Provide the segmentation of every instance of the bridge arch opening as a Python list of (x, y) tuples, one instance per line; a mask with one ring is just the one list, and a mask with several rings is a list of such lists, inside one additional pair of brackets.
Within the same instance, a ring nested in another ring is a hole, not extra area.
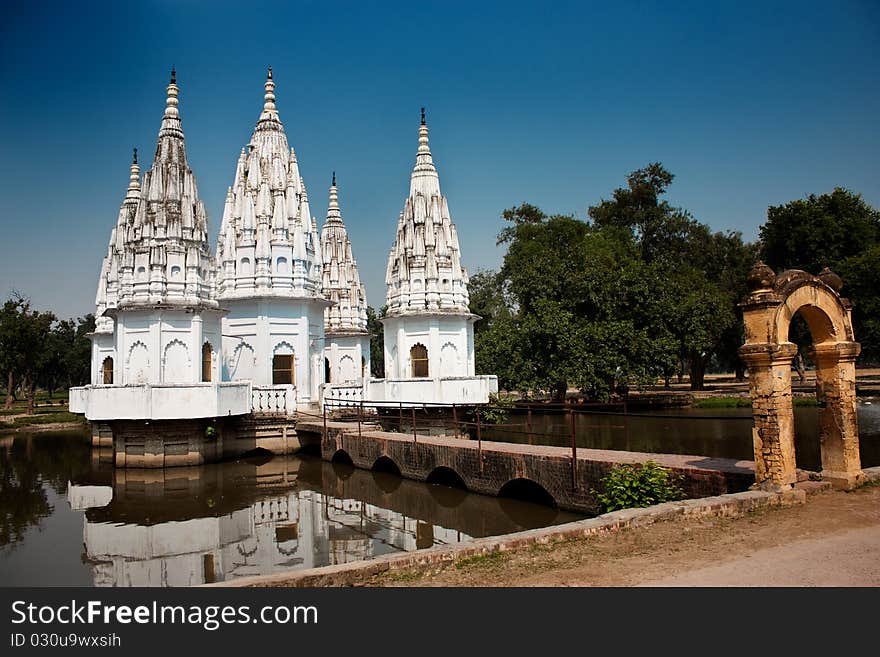
[(371, 470), (376, 472), (392, 474), (398, 477), (401, 477), (401, 471), (395, 462), (390, 458), (386, 456), (380, 456), (373, 464)]
[(499, 497), (535, 503), (551, 507), (556, 507), (556, 502), (552, 495), (542, 486), (534, 481), (526, 478), (517, 478), (509, 481), (502, 486), (498, 494)]
[(457, 489), (466, 490), (467, 487), (462, 477), (454, 469), (444, 466), (439, 466), (430, 472), (425, 483), (440, 485)]
[(331, 458), (331, 463), (337, 463), (347, 465), (354, 465), (351, 457), (346, 451), (342, 449), (338, 449)]

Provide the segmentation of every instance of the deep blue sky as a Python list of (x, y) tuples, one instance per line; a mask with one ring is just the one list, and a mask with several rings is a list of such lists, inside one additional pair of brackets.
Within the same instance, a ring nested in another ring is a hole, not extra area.
[(327, 2), (273, 3), (235, 2), (75, 3), (3, 2), (0, 19), (0, 131), (0, 294), (19, 289), (39, 306), (70, 317), (93, 311), (98, 269), (126, 186), (132, 145), (140, 148), (143, 169), (152, 159), (170, 66), (176, 65), (189, 159), (208, 209), (213, 242), (239, 151), (249, 137), (261, 107), (266, 65), (274, 66), (278, 107), (308, 187), (313, 212), (323, 224), (331, 170), (338, 171), (341, 205), (371, 305), (383, 304), (385, 264), (416, 152), (419, 106), (427, 106), (433, 152), (469, 270), (497, 267), (504, 253), (494, 245), (502, 210), (527, 200), (550, 212), (586, 214), (586, 209), (624, 182), (627, 172), (658, 160), (676, 175), (669, 198), (715, 228), (740, 230), (748, 240), (756, 238), (768, 206), (843, 186), (862, 193), (869, 203), (880, 206), (880, 4), (873, 2), (518, 3), (514, 2), (369, 3)]

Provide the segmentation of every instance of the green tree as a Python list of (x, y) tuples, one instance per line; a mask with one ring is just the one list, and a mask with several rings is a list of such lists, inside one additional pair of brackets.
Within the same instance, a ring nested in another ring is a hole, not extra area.
[(663, 197), (675, 177), (659, 163), (653, 163), (627, 176), (627, 187), (614, 190), (611, 200), (604, 200), (587, 211), (595, 226), (602, 230), (614, 229), (626, 231), (636, 243), (643, 264), (651, 269), (652, 291), (643, 301), (645, 311), (653, 315), (658, 326), (651, 330), (658, 368), (667, 384), (672, 370), (677, 368), (680, 376), (686, 366), (689, 370), (692, 389), (702, 389), (706, 368), (713, 357), (736, 363), (741, 369), (736, 352), (741, 332), (737, 303), (745, 293), (745, 279), (755, 247), (743, 243), (741, 234), (715, 232), (695, 219), (685, 210), (671, 206)]
[[(878, 271), (880, 240), (880, 212), (865, 202), (861, 195), (842, 188), (835, 188), (831, 194), (813, 195), (781, 205), (768, 208), (767, 221), (760, 229), (762, 259), (775, 270), (800, 269), (817, 275), (826, 265), (839, 274), (845, 283), (842, 294), (854, 302), (853, 319), (856, 338), (862, 345), (862, 358), (873, 361), (880, 359), (880, 324), (877, 312), (880, 307), (880, 283)], [(792, 329), (792, 338), (802, 349), (812, 341), (803, 322), (795, 322)]]

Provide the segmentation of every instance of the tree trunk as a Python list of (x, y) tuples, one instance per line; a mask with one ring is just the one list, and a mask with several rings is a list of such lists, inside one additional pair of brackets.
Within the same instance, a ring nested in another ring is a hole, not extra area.
[(745, 379), (745, 367), (741, 361), (737, 360), (735, 367), (735, 380), (738, 382), (743, 382)]
[(703, 356), (695, 355), (690, 359), (690, 386), (691, 390), (703, 390), (706, 364), (706, 360)]
[(806, 371), (804, 359), (803, 355), (800, 353), (798, 353), (794, 360), (796, 370), (798, 374), (801, 384), (804, 384), (806, 379)]
[(14, 379), (12, 371), (9, 371), (7, 375), (7, 385), (5, 405), (4, 408), (7, 410), (11, 410), (13, 405), (14, 393)]
[(27, 401), (26, 415), (32, 415), (35, 413), (35, 398), (36, 382), (30, 374), (26, 374), (22, 379), (22, 388)]
[(567, 390), (567, 382), (558, 382), (554, 388), (553, 393), (553, 402), (565, 402)]
[(664, 388), (668, 390), (671, 386), (670, 382), (671, 376), (668, 372), (664, 374)]

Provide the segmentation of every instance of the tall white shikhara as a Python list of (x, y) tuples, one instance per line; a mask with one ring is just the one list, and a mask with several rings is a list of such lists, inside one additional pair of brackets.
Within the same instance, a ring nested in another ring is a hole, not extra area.
[(438, 173), (435, 167), (429, 146), (428, 131), (423, 108), (419, 133), (419, 143), (415, 165), (411, 174), (410, 191), (399, 218), (395, 242), (389, 255), (386, 276), (387, 293), (386, 298), (388, 316), (435, 311), (469, 314), (468, 273), (461, 264), (459, 242), (455, 226), (451, 220), (446, 198), (441, 193)]
[(365, 287), (360, 280), (357, 264), (352, 252), (352, 248), (339, 205), (335, 171), (329, 192), (329, 201), (327, 215), (321, 234), (321, 243), (323, 266), (323, 292), (333, 304), (325, 310), (325, 349), (324, 374), (326, 383), (356, 382), (359, 386), (370, 373), (370, 359), (369, 336), (367, 329), (367, 308)]
[(179, 89), (173, 69), (153, 162), (140, 184), (136, 150), (130, 173), (130, 182), (102, 265), (96, 301), (96, 331), (93, 337), (92, 379), (94, 384), (181, 384), (218, 380), (216, 355), (220, 348), (220, 312), (214, 289), (214, 269), (208, 241), (207, 212), (199, 196), (194, 175), (187, 162), (185, 140), (178, 108)]
[(473, 325), (479, 318), (469, 311), (468, 272), (462, 265), (458, 236), (450, 215), (446, 198), (441, 192), (438, 172), (434, 164), (429, 144), (427, 123), (422, 109), (416, 160), (411, 174), (410, 191), (398, 220), (396, 238), (389, 255), (386, 273), (387, 308), (384, 320), (384, 344), (385, 380), (371, 381), (366, 392), (371, 399), (398, 401), (426, 401), (452, 403), (485, 402), (491, 392), (497, 391), (497, 378), (475, 376)]

